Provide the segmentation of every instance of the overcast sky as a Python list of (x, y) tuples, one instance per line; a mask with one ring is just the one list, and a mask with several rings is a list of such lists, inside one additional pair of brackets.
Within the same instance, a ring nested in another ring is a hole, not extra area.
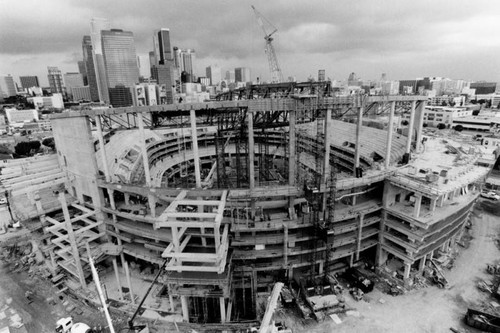
[(57, 66), (64, 72), (78, 71), (77, 63), (82, 57), (81, 42), (83, 35), (89, 34), (91, 17), (109, 18), (113, 27), (134, 32), (137, 55), (146, 55), (152, 48), (152, 31), (162, 27), (170, 29), (172, 44), (181, 48), (196, 49), (195, 75), (204, 76), (206, 65), (217, 64), (225, 69), (237, 67), (251, 67), (253, 79), (258, 76), (265, 80), (270, 78), (267, 60), (264, 50), (265, 41), (251, 7), (252, 3), (277, 29), (274, 44), (284, 77), (295, 76), (299, 80), (304, 80), (311, 75), (317, 77), (317, 69), (325, 69), (327, 78), (345, 80), (351, 71), (363, 79), (378, 79), (382, 73), (387, 73), (387, 79), (409, 79), (426, 76), (442, 76), (458, 79), (500, 81), (500, 1), (462, 0), (327, 0), (323, 1), (309, 0), (212, 0), (208, 1), (178, 0), (112, 0), (0, 0), (0, 74), (12, 74), (17, 82), (20, 75), (38, 75), (43, 84), (47, 85), (47, 66)]

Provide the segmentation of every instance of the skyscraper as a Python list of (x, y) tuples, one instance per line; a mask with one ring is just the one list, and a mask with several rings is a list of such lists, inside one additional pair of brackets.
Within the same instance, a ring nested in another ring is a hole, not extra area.
[(0, 100), (4, 100), (2, 99), (5, 98), (12, 96), (16, 96), (17, 95), (17, 91), (15, 83), (13, 78), (10, 74), (8, 75), (0, 75)]
[(222, 72), (221, 68), (216, 65), (212, 65), (208, 67), (206, 67), (206, 76), (210, 79), (210, 83), (211, 85), (215, 85), (219, 84), (222, 80)]
[(62, 72), (57, 68), (59, 67), (53, 67), (49, 66), (47, 67), (48, 71), (48, 79), (52, 94), (53, 93), (60, 93), (64, 95), (64, 85), (63, 81)]
[(82, 75), (84, 86), (88, 85), (88, 83), (87, 72), (85, 63), (82, 59), (82, 61), (78, 61), (78, 65), (79, 73), (82, 74)]
[(163, 28), (162, 29), (155, 31), (153, 35), (153, 43), (154, 49), (152, 59), (155, 63), (151, 63), (151, 77), (156, 80), (159, 85), (163, 87), (166, 94), (166, 100), (167, 104), (173, 103), (173, 87), (175, 84), (175, 66), (174, 55), (170, 41), (170, 33), (169, 29)]
[(72, 88), (79, 87), (83, 87), (84, 85), (83, 78), (82, 74), (78, 73), (67, 73), (63, 75), (64, 79), (64, 82), (66, 90), (66, 94), (69, 98), (73, 99), (73, 95)]
[(195, 59), (195, 51), (191, 49), (182, 50), (174, 46), (174, 64), (177, 70), (179, 75), (183, 78), (183, 82), (194, 82), (194, 68), (193, 64)]
[(39, 81), (37, 76), (21, 76), (19, 77), (20, 79), (21, 85), (23, 89), (27, 89), (33, 87), (40, 87)]
[(235, 68), (234, 74), (235, 72), (235, 81), (238, 82), (247, 82), (251, 81), (250, 74), (250, 69), (245, 67), (241, 67), (239, 68)]
[(100, 101), (99, 92), (99, 88), (96, 71), (94, 63), (93, 48), (90, 36), (84, 36), (82, 41), (83, 61), (84, 61), (87, 73), (87, 78), (90, 91), (91, 101), (95, 102)]
[(109, 102), (109, 98), (107, 89), (108, 85), (106, 75), (106, 69), (104, 63), (102, 44), (101, 31), (110, 29), (110, 23), (107, 19), (99, 18), (92, 18), (90, 25), (91, 27), (91, 37), (93, 54), (93, 58), (100, 101), (108, 103)]
[[(133, 33), (128, 31), (124, 31), (120, 29), (101, 30), (102, 42), (102, 48), (106, 73), (108, 88), (115, 88), (120, 86), (120, 89), (114, 91), (118, 92), (120, 97), (124, 95), (124, 91), (122, 87), (132, 89), (135, 84), (139, 82), (139, 72), (137, 64), (137, 58)], [(129, 106), (127, 105), (117, 105), (117, 102), (122, 103), (115, 98), (114, 106)], [(129, 99), (123, 99), (123, 103), (129, 103)], [(110, 89), (110, 100), (112, 99)]]

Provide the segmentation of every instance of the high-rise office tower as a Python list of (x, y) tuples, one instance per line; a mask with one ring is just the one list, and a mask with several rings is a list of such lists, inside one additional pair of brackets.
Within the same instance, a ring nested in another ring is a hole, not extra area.
[(211, 85), (215, 85), (219, 84), (222, 80), (222, 72), (221, 68), (216, 65), (212, 65), (208, 67), (206, 67), (206, 76), (210, 79), (210, 83)]
[(67, 73), (63, 75), (64, 79), (64, 83), (66, 90), (66, 95), (72, 100), (73, 96), (72, 88), (81, 87), (85, 86), (84, 85), (83, 79), (83, 75), (79, 73)]
[(247, 82), (251, 81), (250, 73), (250, 69), (245, 67), (241, 67), (239, 68), (235, 68), (235, 72), (234, 70), (235, 76), (235, 81), (238, 82)]
[(173, 48), (174, 58), (174, 64), (178, 73), (181, 77), (183, 82), (194, 82), (194, 66), (193, 66), (195, 59), (195, 51), (191, 49), (182, 50), (176, 47)]
[(54, 67), (48, 66), (48, 79), (52, 94), (53, 93), (60, 93), (64, 95), (64, 85), (63, 81), (62, 72), (57, 68), (59, 67)]
[(86, 68), (85, 62), (82, 60), (77, 62), (80, 75), (81, 73), (82, 75), (84, 86), (88, 85), (87, 71)]
[(33, 87), (40, 87), (39, 81), (37, 76), (21, 76), (19, 77), (20, 79), (21, 85), (23, 89), (27, 89)]
[[(124, 89), (120, 88), (119, 91), (113, 88), (120, 87), (130, 88), (129, 89), (132, 96), (132, 89), (139, 80), (139, 72), (137, 64), (137, 58), (133, 33), (129, 31), (124, 31), (120, 29), (101, 30), (102, 42), (102, 47), (107, 80), (108, 81), (109, 95), (111, 104), (115, 106), (130, 106), (125, 104), (129, 103), (129, 98), (122, 98), (126, 93)], [(114, 91), (118, 93), (112, 97)]]
[(174, 55), (170, 40), (170, 33), (169, 29), (163, 28), (162, 29), (155, 31), (153, 35), (153, 47), (154, 45), (153, 57), (149, 56), (154, 62), (151, 63), (151, 75), (163, 89), (166, 93), (166, 100), (167, 104), (173, 103), (173, 86), (175, 86), (175, 64)]
[(0, 100), (4, 100), (3, 99), (11, 96), (15, 96), (17, 95), (17, 91), (15, 83), (13, 78), (10, 74), (8, 75), (0, 75)]
[(235, 82), (235, 71), (233, 70), (228, 70), (227, 72), (226, 70), (225, 79), (229, 82)]
[(84, 61), (87, 73), (87, 78), (88, 84), (90, 91), (91, 101), (97, 102), (100, 101), (99, 92), (99, 88), (95, 66), (94, 61), (92, 41), (90, 36), (84, 36), (82, 41), (83, 61)]
[(100, 101), (108, 103), (109, 101), (109, 97), (107, 89), (108, 85), (106, 75), (106, 69), (104, 63), (102, 44), (101, 31), (110, 29), (110, 23), (107, 19), (99, 18), (92, 18), (90, 25), (91, 27), (91, 37), (93, 52), (93, 58), (99, 94)]

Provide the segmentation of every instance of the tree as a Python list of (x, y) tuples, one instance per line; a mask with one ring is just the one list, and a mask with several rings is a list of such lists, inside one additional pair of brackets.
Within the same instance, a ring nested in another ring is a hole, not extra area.
[(55, 149), (55, 142), (53, 137), (50, 137), (43, 139), (42, 143), (43, 145), (52, 149)]
[(456, 125), (453, 129), (458, 132), (464, 131), (463, 130), (463, 126), (461, 125)]
[(39, 141), (25, 141), (18, 143), (14, 148), (16, 154), (20, 156), (30, 156), (32, 155), (32, 151), (36, 151), (40, 148), (41, 144)]
[(441, 130), (446, 128), (446, 125), (443, 123), (439, 123), (437, 126), (438, 129)]

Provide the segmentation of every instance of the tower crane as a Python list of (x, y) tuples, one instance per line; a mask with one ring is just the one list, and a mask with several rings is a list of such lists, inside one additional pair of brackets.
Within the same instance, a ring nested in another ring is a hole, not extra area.
[(284, 81), (282, 72), (277, 59), (274, 47), (272, 43), (273, 39), (272, 35), (277, 32), (277, 28), (273, 25), (252, 5), (252, 9), (253, 9), (257, 19), (259, 25), (265, 34), (264, 38), (266, 42), (265, 50), (268, 60), (272, 81), (272, 83), (279, 83)]

